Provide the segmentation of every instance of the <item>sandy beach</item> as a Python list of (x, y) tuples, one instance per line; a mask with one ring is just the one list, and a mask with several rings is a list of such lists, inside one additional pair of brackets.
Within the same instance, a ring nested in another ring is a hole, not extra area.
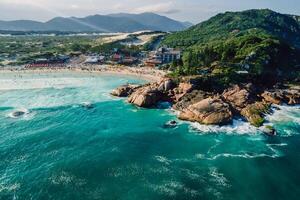
[(80, 65), (78, 66), (68, 65), (64, 67), (51, 67), (29, 68), (24, 67), (20, 68), (14, 67), (8, 68), (4, 68), (0, 69), (0, 73), (23, 73), (21, 74), (28, 73), (65, 73), (72, 72), (85, 73), (106, 74), (106, 75), (110, 74), (135, 76), (146, 80), (150, 82), (154, 82), (158, 81), (163, 78), (166, 74), (166, 72), (164, 71), (146, 67), (138, 67), (140, 68), (134, 67), (121, 66), (107, 65)]

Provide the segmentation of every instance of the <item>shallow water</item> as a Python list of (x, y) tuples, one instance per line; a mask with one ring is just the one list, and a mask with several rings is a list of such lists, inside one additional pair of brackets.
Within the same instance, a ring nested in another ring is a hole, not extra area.
[[(110, 91), (121, 84), (145, 82), (132, 77), (79, 75), (75, 74), (56, 74), (24, 75), (0, 74), (0, 199), (85, 199), (194, 199), (299, 199), (300, 193), (300, 107), (283, 107), (267, 118), (279, 132), (277, 137), (266, 137), (247, 123), (235, 120), (233, 125), (224, 127), (212, 126), (202, 126), (198, 124), (181, 122), (177, 128), (164, 128), (165, 123), (176, 118), (172, 111), (159, 109), (140, 109), (126, 103), (125, 99), (114, 98), (109, 95)], [(13, 119), (10, 114), (19, 110), (26, 111), (24, 115)], [(93, 108), (85, 108), (82, 103), (91, 103)]]

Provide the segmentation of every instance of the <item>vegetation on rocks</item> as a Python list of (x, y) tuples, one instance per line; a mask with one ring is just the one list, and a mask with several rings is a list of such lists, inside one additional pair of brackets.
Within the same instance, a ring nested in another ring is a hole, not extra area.
[(249, 105), (241, 111), (241, 114), (254, 126), (258, 127), (262, 126), (265, 120), (264, 121), (264, 116), (268, 111), (270, 107), (269, 106), (271, 105), (262, 102), (258, 102)]

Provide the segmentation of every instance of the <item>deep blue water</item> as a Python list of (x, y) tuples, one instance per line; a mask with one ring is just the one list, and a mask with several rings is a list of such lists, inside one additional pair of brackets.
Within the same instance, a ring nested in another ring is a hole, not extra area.
[[(137, 200), (144, 199), (249, 199), (300, 199), (300, 107), (283, 107), (268, 118), (278, 131), (278, 137), (266, 137), (246, 123), (235, 121), (233, 125), (224, 127), (206, 126), (181, 122), (177, 128), (165, 128), (164, 123), (176, 118), (172, 111), (159, 109), (140, 109), (126, 103), (125, 99), (112, 98), (108, 93), (116, 87), (125, 83), (143, 83), (144, 81), (131, 77), (107, 76), (94, 76), (83, 74), (22, 75), (2, 74), (0, 80), (0, 199), (42, 199), (65, 200), (81, 199), (85, 200), (102, 199), (100, 200), (112, 199)], [(24, 110), (28, 112), (24, 117), (12, 118), (11, 113), (17, 110)], [(81, 105), (85, 102), (91, 103), (95, 106), (90, 110)]]

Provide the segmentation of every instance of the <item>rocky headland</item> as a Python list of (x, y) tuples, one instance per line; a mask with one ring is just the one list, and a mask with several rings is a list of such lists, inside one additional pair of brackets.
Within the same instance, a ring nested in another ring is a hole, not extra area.
[(196, 79), (191, 78), (187, 78), (176, 80), (169, 78), (164, 78), (159, 81), (140, 86), (134, 85), (124, 85), (114, 90), (111, 94), (118, 97), (128, 97), (128, 102), (137, 106), (147, 108), (155, 107), (160, 102), (170, 102), (174, 110), (178, 111), (178, 119), (209, 125), (223, 125), (230, 124), (234, 118), (242, 118), (247, 121), (252, 125), (257, 127), (261, 127), (261, 130), (269, 135), (275, 134), (275, 131), (270, 126), (263, 126), (265, 119), (265, 115), (271, 113), (271, 104), (280, 105), (284, 104), (291, 105), (295, 105), (300, 103), (300, 87), (283, 87), (263, 88), (250, 84), (234, 85), (222, 91), (218, 91), (206, 88), (205, 86), (198, 83)]

